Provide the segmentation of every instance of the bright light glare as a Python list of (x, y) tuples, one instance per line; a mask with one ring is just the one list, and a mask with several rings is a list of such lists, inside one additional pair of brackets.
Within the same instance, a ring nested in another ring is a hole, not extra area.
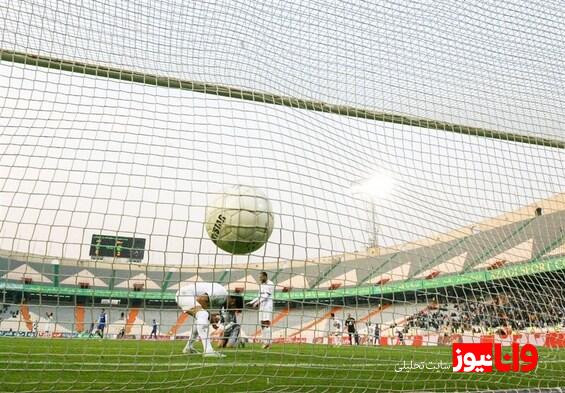
[(378, 198), (382, 199), (388, 197), (392, 191), (394, 187), (394, 180), (392, 176), (384, 172), (380, 172), (367, 179), (360, 182), (356, 183), (352, 186), (352, 191), (355, 193), (362, 193), (368, 195), (372, 198)]

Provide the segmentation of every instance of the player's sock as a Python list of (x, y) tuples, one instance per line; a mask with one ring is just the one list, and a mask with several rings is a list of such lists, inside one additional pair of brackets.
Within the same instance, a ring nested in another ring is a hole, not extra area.
[(195, 316), (196, 318), (196, 322), (197, 330), (203, 345), (204, 353), (209, 353), (214, 352), (213, 347), (212, 349), (211, 341), (209, 337), (209, 316), (208, 311), (202, 310), (197, 312)]
[(187, 344), (187, 349), (193, 349), (194, 344), (197, 340), (199, 336), (198, 334), (197, 323), (194, 323), (192, 327), (192, 332), (189, 340)]
[(265, 327), (263, 330), (263, 341), (265, 345), (270, 345), (272, 341), (272, 331), (271, 327)]

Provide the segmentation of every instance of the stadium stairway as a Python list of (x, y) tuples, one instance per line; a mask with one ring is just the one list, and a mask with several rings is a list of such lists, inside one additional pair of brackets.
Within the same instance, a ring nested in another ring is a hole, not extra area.
[(175, 324), (170, 329), (167, 334), (170, 336), (175, 336), (179, 331), (181, 327), (185, 324), (188, 319), (188, 314), (182, 312), (178, 317)]
[(299, 336), (304, 332), (310, 330), (314, 327), (326, 321), (330, 318), (332, 313), (337, 313), (341, 311), (343, 307), (338, 306), (334, 307), (333, 307), (327, 312), (320, 317), (315, 319), (311, 322), (305, 325), (299, 330), (289, 335), (290, 338), (294, 337)]
[(139, 308), (131, 308), (128, 314), (127, 313), (127, 318), (125, 328), (125, 332), (126, 334), (130, 334), (137, 318), (139, 313)]
[(369, 311), (366, 316), (365, 316), (361, 318), (356, 322), (365, 322), (370, 321), (371, 318), (382, 312), (388, 308), (391, 307), (391, 304), (384, 304), (386, 305), (381, 305), (373, 309), (369, 310)]
[(28, 304), (21, 304), (20, 307), (20, 312), (23, 319), (28, 330), (31, 331), (33, 330), (33, 324), (30, 313)]
[(75, 331), (79, 332), (83, 332), (84, 331), (84, 327), (85, 313), (84, 306), (78, 305), (77, 305), (75, 309)]
[[(289, 315), (290, 310), (288, 307), (281, 310), (281, 311), (277, 313), (271, 322), (271, 327), (275, 326)], [(262, 333), (261, 332), (262, 330), (260, 326), (254, 333), (252, 337), (255, 337)]]

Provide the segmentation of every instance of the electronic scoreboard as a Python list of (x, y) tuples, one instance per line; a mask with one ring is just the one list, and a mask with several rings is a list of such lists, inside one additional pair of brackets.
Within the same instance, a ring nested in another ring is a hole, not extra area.
[(140, 238), (127, 237), (110, 235), (105, 235), (93, 234), (89, 254), (94, 259), (106, 257), (121, 258), (132, 260), (130, 261), (140, 262), (144, 256), (146, 239)]

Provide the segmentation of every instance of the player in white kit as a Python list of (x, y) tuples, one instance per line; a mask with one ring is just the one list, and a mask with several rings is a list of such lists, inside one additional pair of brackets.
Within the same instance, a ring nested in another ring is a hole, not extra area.
[(272, 331), (273, 299), (275, 288), (273, 281), (268, 280), (268, 276), (266, 272), (261, 272), (259, 275), (259, 296), (247, 304), (251, 306), (259, 308), (259, 318), (261, 325), (262, 333), (263, 349), (269, 349), (272, 345)]
[[(342, 344), (342, 323), (340, 319), (336, 318), (334, 313), (331, 313), (330, 320), (329, 318), (328, 331), (333, 337), (334, 335), (334, 345), (341, 346)], [(329, 336), (328, 338), (328, 343), (329, 341)]]
[[(198, 282), (189, 284), (181, 287), (176, 294), (176, 301), (182, 311), (194, 317), (195, 321), (191, 337), (183, 350), (183, 353), (192, 353), (196, 352), (193, 345), (197, 337), (199, 337), (203, 345), (205, 357), (224, 357), (224, 355), (214, 351), (212, 347), (209, 332), (209, 328), (211, 320), (210, 310), (218, 311), (223, 307), (237, 309), (241, 309), (243, 305), (243, 298), (239, 296), (230, 295), (222, 285), (215, 283)], [(218, 323), (214, 319), (213, 324)]]

